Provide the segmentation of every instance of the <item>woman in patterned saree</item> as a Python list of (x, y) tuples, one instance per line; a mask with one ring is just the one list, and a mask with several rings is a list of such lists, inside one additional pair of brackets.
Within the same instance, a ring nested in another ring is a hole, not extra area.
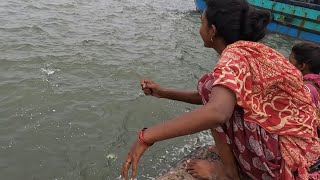
[(245, 0), (208, 0), (206, 9), (201, 18), (200, 34), (204, 42), (205, 47), (214, 49), (221, 57), (212, 72), (206, 74), (198, 82), (198, 93), (182, 93), (152, 88), (148, 85), (151, 81), (142, 81), (142, 86), (145, 93), (151, 95), (189, 102), (198, 104), (201, 99), (203, 106), (170, 120), (165, 121), (152, 127), (139, 131), (137, 140), (132, 147), (122, 167), (121, 174), (124, 179), (128, 179), (128, 171), (132, 166), (132, 178), (136, 177), (138, 162), (143, 153), (155, 142), (211, 129), (221, 161), (217, 162), (211, 162), (200, 160), (190, 160), (186, 169), (194, 177), (204, 179), (239, 179), (239, 172), (253, 179), (306, 179), (311, 178), (309, 168), (320, 157), (320, 142), (316, 134), (316, 128), (319, 122), (316, 112), (316, 108), (312, 101), (310, 96), (305, 96), (310, 92), (304, 87), (302, 77), (298, 70), (281, 54), (267, 46), (256, 42), (264, 37), (266, 27), (271, 18), (269, 12), (255, 9), (249, 6)]

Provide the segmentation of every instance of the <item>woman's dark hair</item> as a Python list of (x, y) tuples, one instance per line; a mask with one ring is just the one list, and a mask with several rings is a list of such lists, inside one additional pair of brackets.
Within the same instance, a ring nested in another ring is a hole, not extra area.
[(307, 42), (302, 42), (304, 43), (299, 43), (293, 46), (292, 51), (294, 53), (296, 61), (300, 64), (302, 64), (304, 63), (308, 65), (311, 72), (317, 74), (319, 74), (320, 72), (320, 47), (318, 44)]
[(259, 10), (250, 5), (244, 0), (207, 0), (207, 7), (205, 13), (206, 18), (208, 22), (208, 26), (215, 25), (216, 29), (217, 27), (218, 35), (224, 39), (227, 44), (231, 44), (239, 40), (258, 41), (262, 39), (265, 35), (266, 31), (266, 27), (271, 20), (271, 12), (264, 10)]

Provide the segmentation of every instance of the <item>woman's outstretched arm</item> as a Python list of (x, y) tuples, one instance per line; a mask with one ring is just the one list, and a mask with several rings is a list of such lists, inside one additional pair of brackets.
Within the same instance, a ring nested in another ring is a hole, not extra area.
[(235, 94), (230, 90), (222, 86), (217, 86), (212, 89), (210, 100), (207, 104), (173, 119), (165, 121), (161, 123), (149, 128), (145, 131), (144, 136), (146, 141), (152, 143), (171, 138), (187, 135), (199, 132), (205, 130), (210, 129), (224, 123), (230, 119), (233, 113), (236, 102)]
[(187, 103), (201, 105), (202, 103), (202, 99), (198, 91), (182, 91), (164, 88), (161, 87), (156, 83), (150, 80), (143, 80), (140, 82), (143, 92), (144, 90), (145, 95), (149, 96), (153, 96), (155, 97), (168, 99), (185, 102)]
[(235, 93), (229, 89), (223, 86), (220, 85), (213, 87), (210, 98), (209, 102), (205, 105), (198, 108), (190, 112), (184, 114), (178, 117), (163, 122), (151, 127), (144, 131), (143, 136), (143, 140), (147, 143), (141, 143), (141, 141), (137, 140), (132, 147), (124, 163), (122, 169), (121, 174), (126, 180), (128, 176), (128, 171), (131, 166), (132, 168), (132, 177), (130, 178), (135, 178), (136, 176), (138, 162), (144, 151), (149, 147), (145, 144), (151, 144), (160, 141), (180, 136), (187, 135), (195, 133), (215, 127), (228, 121), (231, 117), (233, 113), (234, 108), (236, 104), (236, 100)]

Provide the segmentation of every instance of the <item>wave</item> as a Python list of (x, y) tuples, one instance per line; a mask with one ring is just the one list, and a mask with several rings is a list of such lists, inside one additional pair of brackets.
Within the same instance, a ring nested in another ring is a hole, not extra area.
[(26, 31), (26, 32), (28, 31), (32, 33), (37, 33), (44, 34), (42, 33), (48, 34), (49, 34), (49, 33), (37, 25), (32, 25), (34, 26), (25, 26), (9, 27), (0, 27), (0, 31), (11, 32), (9, 33), (15, 32), (19, 32)]

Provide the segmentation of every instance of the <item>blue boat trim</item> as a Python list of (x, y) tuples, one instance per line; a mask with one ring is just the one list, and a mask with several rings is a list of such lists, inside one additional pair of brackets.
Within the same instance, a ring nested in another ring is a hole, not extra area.
[(299, 26), (291, 24), (290, 21), (291, 21), (295, 18), (297, 19), (298, 17), (301, 21), (302, 20), (313, 23), (318, 24), (318, 21), (310, 19), (304, 18), (300, 18), (299, 16), (288, 14), (281, 12), (264, 8), (254, 6), (257, 8), (261, 9), (268, 10), (274, 15), (279, 14), (285, 16), (282, 18), (287, 18), (283, 20), (285, 21), (283, 22), (279, 21), (274, 19), (275, 22), (283, 25), (288, 26), (292, 28), (297, 28), (295, 29), (301, 30), (312, 33), (317, 34), (319, 34), (319, 31), (313, 29), (309, 29)]
[(313, 33), (304, 31), (303, 30), (299, 30), (295, 28), (280, 24), (275, 22), (271, 22), (267, 27), (268, 30), (273, 32), (277, 32), (282, 34), (289, 35), (289, 36), (302, 39), (315, 42), (320, 43), (320, 35), (318, 34)]
[(320, 9), (320, 4), (316, 4), (310, 3), (302, 2), (291, 0), (277, 0), (277, 2), (281, 2), (283, 3), (292, 5), (306, 8), (317, 10), (319, 11)]
[(281, 12), (298, 16), (301, 18), (313, 19), (314, 20), (319, 20), (320, 12), (320, 11), (303, 7), (297, 6), (292, 5), (279, 2), (270, 0), (247, 0), (249, 4), (250, 4), (257, 7), (264, 8), (271, 10), (274, 10), (278, 12)]
[(203, 12), (204, 11), (206, 7), (206, 3), (205, 0), (194, 0), (194, 1), (196, 5), (197, 10), (201, 12)]
[(319, 23), (319, 20), (309, 19), (311, 18), (301, 17), (293, 14), (289, 14), (284, 12), (278, 11), (271, 9), (264, 8), (259, 6), (253, 6), (260, 9), (262, 9), (267, 10), (271, 12), (272, 13), (276, 13), (282, 15), (283, 15), (294, 18), (298, 18), (302, 20), (305, 20), (316, 23)]

